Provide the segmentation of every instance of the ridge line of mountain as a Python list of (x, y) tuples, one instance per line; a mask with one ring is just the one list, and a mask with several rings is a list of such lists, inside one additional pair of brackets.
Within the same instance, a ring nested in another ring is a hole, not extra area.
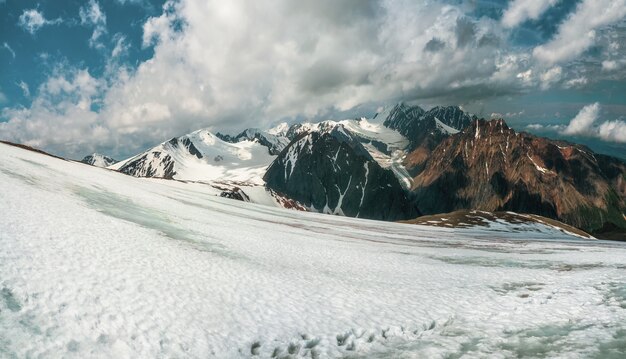
[[(127, 159), (107, 167), (135, 177), (154, 177), (205, 182), (220, 182), (264, 187), (317, 212), (385, 220), (408, 220), (420, 215), (430, 215), (460, 210), (509, 211), (535, 214), (558, 220), (591, 233), (626, 232), (626, 162), (619, 158), (595, 153), (586, 146), (515, 131), (502, 119), (485, 120), (464, 111), (458, 106), (437, 106), (426, 111), (420, 107), (399, 103), (376, 114), (373, 119), (360, 118), (340, 121), (324, 121), (317, 123), (282, 124), (270, 130), (247, 129), (234, 136), (211, 132), (204, 128), (169, 140)], [(243, 194), (232, 198), (246, 198)]]

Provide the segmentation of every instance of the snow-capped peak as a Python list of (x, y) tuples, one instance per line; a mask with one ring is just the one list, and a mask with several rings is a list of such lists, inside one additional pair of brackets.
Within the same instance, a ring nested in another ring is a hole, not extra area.
[[(290, 141), (286, 134), (274, 134), (269, 131), (264, 131), (257, 128), (248, 128), (240, 133), (236, 136), (224, 135), (219, 133), (215, 135), (223, 141), (231, 143), (237, 143), (243, 141), (254, 141), (266, 147), (270, 155), (277, 155), (285, 148)], [(278, 132), (275, 127), (271, 132)]]
[(112, 165), (118, 162), (118, 161), (108, 156), (97, 153), (92, 154), (84, 157), (80, 162), (81, 162), (98, 167), (107, 167)]
[(282, 137), (286, 136), (287, 132), (289, 129), (289, 124), (285, 122), (282, 122), (276, 126), (266, 131), (267, 133), (278, 136), (282, 136)]
[(130, 175), (141, 177), (157, 177), (201, 181), (236, 181), (254, 184), (262, 184), (262, 176), (267, 165), (272, 162), (274, 156), (270, 155), (267, 148), (256, 141), (246, 139), (233, 143), (225, 141), (205, 128), (186, 135), (166, 141), (155, 147), (110, 167), (111, 168)]

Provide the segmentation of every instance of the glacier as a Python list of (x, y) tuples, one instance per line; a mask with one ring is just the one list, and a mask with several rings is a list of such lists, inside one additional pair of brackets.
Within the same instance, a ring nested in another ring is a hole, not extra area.
[(175, 357), (181, 358), (358, 357), (399, 358), (626, 357), (626, 248), (623, 243), (581, 239), (556, 230), (526, 231), (500, 223), (495, 227), (451, 228), (381, 222), (296, 211), (220, 198), (218, 190), (206, 184), (147, 178), (137, 178), (0, 144), (0, 357), (134, 358)]

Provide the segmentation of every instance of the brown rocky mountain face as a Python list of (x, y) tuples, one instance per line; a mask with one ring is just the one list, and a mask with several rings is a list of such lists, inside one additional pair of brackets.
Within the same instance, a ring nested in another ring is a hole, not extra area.
[(405, 164), (408, 169), (414, 174), (422, 170), (425, 162), (434, 148), (445, 138), (453, 134), (470, 125), (471, 121), (477, 117), (467, 113), (457, 106), (448, 106), (446, 107), (438, 106), (426, 111), (418, 106), (411, 106), (401, 103), (392, 108), (384, 122), (385, 126), (397, 131), (406, 137), (409, 141), (409, 145), (407, 149), (411, 151), (410, 155), (406, 157)]
[(473, 209), (489, 211), (510, 211), (536, 214), (555, 219), (593, 233), (608, 231), (626, 233), (626, 165), (621, 160), (607, 156), (596, 154), (584, 146), (537, 137), (526, 133), (518, 133), (508, 127), (503, 120), (475, 120), (462, 131), (442, 140), (427, 157), (418, 152), (420, 147), (406, 156), (405, 165), (416, 174), (412, 188), (418, 209), (425, 214), (445, 213), (461, 209)]

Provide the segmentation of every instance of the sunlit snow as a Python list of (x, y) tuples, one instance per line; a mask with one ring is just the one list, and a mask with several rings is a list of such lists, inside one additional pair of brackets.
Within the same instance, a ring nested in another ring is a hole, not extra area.
[(357, 357), (431, 358), (548, 356), (553, 357), (624, 357), (626, 349), (626, 247), (620, 243), (584, 240), (555, 232), (518, 232), (505, 226), (458, 229), (378, 222), (282, 209), (220, 198), (216, 189), (204, 184), (130, 177), (108, 170), (57, 159), (0, 143), (0, 357), (138, 358)]
[(223, 141), (207, 130), (199, 130), (181, 137), (181, 139), (189, 139), (204, 158), (198, 158), (189, 154), (188, 150), (177, 146), (172, 146), (169, 141), (164, 142), (156, 147), (138, 155), (117, 163), (108, 168), (119, 169), (127, 163), (146, 154), (148, 155), (148, 162), (153, 164), (153, 168), (158, 168), (160, 172), (155, 173), (152, 177), (164, 177), (163, 168), (158, 165), (162, 158), (164, 153), (171, 156), (174, 164), (175, 178), (179, 179), (197, 181), (215, 181), (224, 180), (244, 182), (251, 184), (263, 184), (262, 178), (267, 166), (271, 163), (275, 156), (270, 155), (267, 148), (253, 141), (243, 141), (236, 143), (230, 143)]

